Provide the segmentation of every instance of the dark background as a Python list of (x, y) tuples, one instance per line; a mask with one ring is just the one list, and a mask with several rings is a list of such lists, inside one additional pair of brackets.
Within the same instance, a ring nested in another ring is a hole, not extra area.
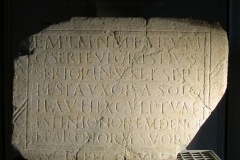
[(221, 159), (234, 160), (240, 159), (240, 126), (240, 69), (239, 65), (240, 61), (240, 33), (238, 29), (240, 26), (240, 10), (238, 10), (240, 1), (234, 0), (152, 0), (148, 1), (144, 0), (131, 0), (127, 1), (109, 0), (37, 0), (6, 0), (1, 2), (1, 47), (1, 67), (0, 74), (1, 78), (0, 125), (1, 130), (0, 135), (0, 160), (13, 160), (22, 159), (18, 152), (12, 147), (11, 142), (12, 126), (11, 122), (12, 116), (12, 99), (13, 61), (19, 51), (19, 42), (31, 35), (35, 34), (52, 24), (70, 20), (73, 17), (79, 17), (83, 16), (90, 17), (142, 17), (148, 19), (154, 17), (190, 18), (208, 21), (219, 21), (223, 28), (228, 33), (229, 45), (229, 60), (228, 87), (224, 96), (187, 148), (190, 150), (213, 150)]

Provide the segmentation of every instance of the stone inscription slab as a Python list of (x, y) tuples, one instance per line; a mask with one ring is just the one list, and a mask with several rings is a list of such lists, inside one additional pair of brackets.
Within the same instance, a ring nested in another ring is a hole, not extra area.
[(228, 46), (226, 34), (217, 23), (212, 25), (205, 22), (185, 19), (151, 19), (147, 22), (141, 18), (74, 18), (69, 22), (51, 26), (23, 42), (24, 50), (28, 50), (28, 55), (20, 55), (15, 61), (14, 93), (13, 98), (14, 111), (13, 120), (14, 130), (12, 143), (26, 159), (66, 160), (73, 159), (81, 160), (110, 159), (175, 159), (177, 154), (189, 144), (201, 126), (221, 99), (226, 89), (227, 77), (227, 70)]

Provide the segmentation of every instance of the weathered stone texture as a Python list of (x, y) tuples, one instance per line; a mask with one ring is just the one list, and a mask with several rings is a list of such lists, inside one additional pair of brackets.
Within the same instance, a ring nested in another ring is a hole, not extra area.
[(63, 159), (67, 160), (76, 159), (172, 159), (176, 158), (177, 153), (186, 147), (221, 99), (226, 89), (227, 79), (228, 44), (226, 34), (218, 24), (209, 24), (205, 22), (186, 19), (151, 19), (147, 22), (141, 18), (74, 18), (69, 22), (63, 23), (51, 26), (39, 33), (30, 37), (24, 42), (25, 48), (29, 51), (29, 55), (20, 55), (15, 61), (14, 91), (13, 98), (14, 111), (13, 120), (14, 130), (12, 142), (25, 158), (32, 160), (37, 159), (56, 160)]

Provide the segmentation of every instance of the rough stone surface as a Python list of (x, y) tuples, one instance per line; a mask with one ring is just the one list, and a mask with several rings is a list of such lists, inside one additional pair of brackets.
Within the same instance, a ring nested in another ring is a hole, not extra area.
[(184, 149), (193, 138), (201, 126), (217, 105), (225, 92), (227, 81), (228, 42), (226, 34), (217, 23), (211, 24), (201, 21), (195, 21), (187, 19), (151, 19), (147, 22), (141, 18), (74, 18), (67, 22), (51, 26), (39, 33), (30, 37), (22, 43), (23, 51), (15, 61), (15, 68), (13, 102), (14, 107), (13, 120), (14, 131), (12, 138), (12, 143), (26, 159), (33, 160), (45, 159), (49, 160), (116, 159), (120, 160), (131, 159), (175, 159), (178, 152)]

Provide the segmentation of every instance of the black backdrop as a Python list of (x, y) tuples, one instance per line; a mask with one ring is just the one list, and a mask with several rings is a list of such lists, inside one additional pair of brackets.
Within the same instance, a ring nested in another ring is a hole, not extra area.
[(240, 27), (240, 10), (238, 10), (240, 3), (236, 0), (152, 0), (148, 1), (144, 0), (125, 1), (115, 0), (50, 0), (5, 0), (1, 5), (1, 18), (2, 22), (1, 29), (2, 40), (1, 47), (1, 85), (0, 126), (2, 128), (0, 138), (0, 159), (4, 160), (21, 159), (18, 152), (14, 150), (11, 144), (12, 124), (11, 125), (12, 111), (12, 91), (13, 69), (13, 61), (19, 51), (19, 42), (29, 36), (38, 32), (52, 24), (70, 20), (71, 17), (83, 16), (90, 17), (142, 17), (148, 19), (152, 17), (163, 17), (186, 18), (190, 18), (209, 21), (219, 21), (223, 28), (227, 31), (229, 38), (229, 51), (230, 49), (229, 59), (228, 88), (224, 96), (187, 148), (199, 150), (200, 149), (213, 150), (217, 155), (223, 159), (238, 160), (240, 156), (240, 149), (239, 145), (240, 135), (240, 76), (239, 71), (240, 53), (240, 43), (238, 44), (240, 33), (237, 29)]

